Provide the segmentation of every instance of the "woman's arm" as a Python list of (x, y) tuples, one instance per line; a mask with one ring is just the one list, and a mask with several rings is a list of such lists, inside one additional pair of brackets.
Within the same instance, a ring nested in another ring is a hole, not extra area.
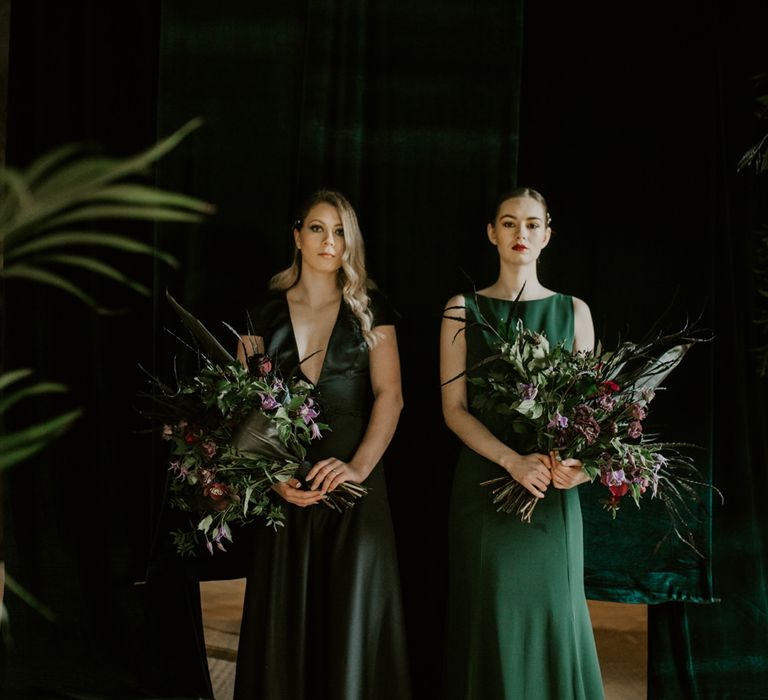
[(370, 377), (374, 398), (371, 414), (365, 434), (354, 455), (348, 463), (336, 458), (329, 458), (317, 462), (307, 475), (307, 479), (313, 479), (312, 489), (320, 488), (322, 493), (333, 490), (344, 481), (351, 480), (359, 483), (365, 480), (382, 457), (394, 434), (403, 405), (400, 368), (395, 327), (391, 325), (376, 326), (374, 330), (379, 336), (379, 341), (369, 352)]
[[(542, 498), (550, 482), (549, 457), (541, 454), (520, 455), (494, 436), (479, 420), (469, 413), (467, 402), (467, 388), (465, 376), (444, 384), (466, 370), (466, 342), (463, 321), (444, 318), (441, 327), (440, 350), (440, 375), (442, 387), (442, 401), (443, 415), (447, 425), (469, 448), (505, 469), (511, 476), (535, 496)], [(445, 315), (465, 318), (464, 299), (459, 295), (447, 302)]]
[(591, 313), (587, 304), (580, 299), (573, 297), (574, 323), (574, 338), (573, 351), (590, 351), (594, 349), (595, 337), (594, 328)]

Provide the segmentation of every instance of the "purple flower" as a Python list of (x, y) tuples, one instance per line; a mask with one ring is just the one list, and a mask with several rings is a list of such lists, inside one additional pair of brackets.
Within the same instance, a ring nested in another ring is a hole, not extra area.
[(646, 416), (646, 410), (641, 404), (635, 403), (630, 406), (630, 413), (632, 417), (639, 421), (643, 420)]
[(306, 425), (310, 423), (319, 415), (318, 411), (312, 408), (314, 401), (310, 398), (308, 398), (305, 403), (301, 406), (299, 410), (299, 414), (303, 419)]
[(564, 429), (568, 427), (569, 421), (567, 417), (563, 416), (557, 411), (556, 411), (550, 422), (546, 426), (550, 429)]
[(201, 451), (207, 459), (211, 459), (217, 453), (217, 446), (213, 441), (207, 440), (202, 442), (201, 442), (199, 446)]
[(630, 438), (636, 439), (640, 437), (643, 432), (642, 425), (638, 419), (629, 423), (627, 433)]
[(531, 400), (535, 399), (538, 393), (538, 388), (532, 384), (518, 383), (518, 391), (520, 392), (522, 400)]
[(277, 393), (283, 391), (285, 387), (283, 380), (279, 378), (275, 378), (272, 383), (271, 388), (273, 392)]
[(226, 550), (222, 543), (222, 539), (226, 539), (232, 542), (231, 534), (229, 528), (226, 523), (222, 523), (212, 531), (213, 540), (220, 551), (226, 551)]
[(261, 402), (262, 409), (268, 410), (272, 410), (278, 408), (279, 404), (275, 399), (275, 398), (268, 394), (259, 394)]
[(180, 459), (176, 459), (169, 463), (169, 471), (177, 472), (176, 479), (183, 479), (187, 477), (189, 473), (189, 471), (183, 464)]
[(609, 468), (602, 471), (601, 478), (601, 482), (606, 486), (618, 486), (625, 482), (625, 474), (622, 469), (614, 470)]
[(311, 425), (311, 439), (321, 439), (322, 435), (320, 429), (316, 423), (312, 422)]

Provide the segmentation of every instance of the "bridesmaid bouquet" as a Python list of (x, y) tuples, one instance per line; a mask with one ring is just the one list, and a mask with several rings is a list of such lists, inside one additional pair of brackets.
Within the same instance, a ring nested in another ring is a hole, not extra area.
[[(151, 376), (154, 392), (149, 395), (153, 403), (149, 416), (162, 423), (161, 438), (170, 443), (170, 506), (191, 515), (189, 528), (172, 532), (179, 554), (194, 555), (201, 542), (212, 555), (214, 547), (225, 552), (224, 541), (232, 541), (231, 524), (247, 524), (257, 517), (264, 517), (267, 525), (276, 528), (284, 523), (283, 509), (270, 498), (272, 484), (296, 478), (303, 481), (311, 466), (304, 458), (310, 442), (321, 438), (328, 425), (318, 421), (319, 412), (311, 384), (301, 379), (282, 377), (268, 356), (256, 353), (250, 356), (247, 368), (228, 353), (203, 326), (169, 295), (169, 300), (197, 342), (202, 368), (190, 379), (177, 379), (174, 389)], [(324, 498), (324, 504), (339, 511), (352, 506), (367, 490), (355, 482), (346, 482)]]
[[(600, 346), (593, 352), (571, 352), (562, 342), (552, 347), (544, 335), (524, 328), (520, 319), (514, 320), (514, 309), (507, 319), (494, 327), (481, 317), (475, 324), (495, 336), (497, 351), (467, 372), (467, 380), (477, 386), (472, 405), (486, 417), (501, 416), (519, 452), (558, 453), (561, 459), (576, 457), (582, 460), (583, 468), (593, 482), (597, 477), (607, 490), (602, 503), (615, 519), (623, 499), (629, 496), (639, 508), (642, 496), (662, 499), (677, 526), (689, 511), (685, 500), (696, 497), (696, 471), (691, 459), (678, 450), (692, 445), (664, 442), (645, 432), (644, 422), (657, 389), (693, 344), (706, 340), (686, 328), (677, 333), (660, 336), (642, 343), (623, 342), (615, 351), (606, 351)], [(500, 511), (518, 514), (523, 521), (530, 522), (538, 499), (516, 481), (507, 475), (480, 484), (493, 487), (493, 499)]]

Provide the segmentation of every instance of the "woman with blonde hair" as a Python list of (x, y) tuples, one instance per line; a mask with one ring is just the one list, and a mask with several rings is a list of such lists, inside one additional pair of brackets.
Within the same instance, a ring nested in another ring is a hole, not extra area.
[[(235, 699), (273, 698), (283, 700), (371, 700), (409, 697), (406, 651), (394, 538), (381, 459), (395, 431), (402, 405), (399, 360), (392, 309), (366, 276), (363, 241), (354, 210), (343, 195), (323, 189), (308, 198), (294, 224), (295, 257), (291, 266), (273, 277), (269, 298), (254, 315), (253, 335), (244, 336), (238, 352), (242, 362), (253, 352), (267, 353), (285, 374), (295, 370), (316, 386), (322, 421), (331, 427), (306, 455), (312, 467), (302, 482), (297, 479), (274, 486), (275, 497), (281, 499), (286, 513), (285, 528), (257, 532), (247, 587), (238, 654)], [(346, 480), (363, 483), (370, 491), (343, 514), (325, 506), (322, 499)]]

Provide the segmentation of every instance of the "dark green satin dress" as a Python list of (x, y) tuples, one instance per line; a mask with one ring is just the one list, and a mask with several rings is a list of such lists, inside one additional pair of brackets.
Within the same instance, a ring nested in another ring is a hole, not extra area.
[[(518, 516), (496, 512), (488, 487), (479, 487), (480, 482), (504, 475), (502, 468), (464, 446), (456, 468), (450, 506), (450, 580), (444, 697), (453, 700), (598, 700), (603, 697), (602, 683), (584, 590), (582, 522), (577, 489), (559, 490), (551, 486), (534, 511), (532, 523), (522, 523)], [(544, 299), (520, 302), (516, 310), (526, 327), (545, 332), (552, 344), (562, 340), (573, 345), (573, 297), (558, 294)], [(466, 294), (467, 320), (474, 320), (479, 309), (491, 324), (509, 314), (512, 302)], [(490, 354), (491, 339), (485, 332), (468, 326), (466, 333), (468, 368)], [(514, 448), (503, 424), (487, 424), (490, 430)], [(475, 387), (468, 383), (469, 401)]]
[[(371, 489), (352, 509), (340, 514), (321, 504), (303, 508), (281, 501), (287, 516), (285, 526), (275, 533), (260, 523), (255, 524), (254, 549), (248, 578), (237, 663), (235, 698), (239, 700), (388, 700), (410, 698), (406, 646), (395, 544), (383, 467), (379, 463), (364, 484)], [(322, 420), (333, 428), (314, 444), (306, 458), (312, 463), (333, 456), (346, 461), (352, 457), (366, 429), (373, 399), (369, 376), (369, 354), (358, 324), (348, 307), (342, 303), (328, 346), (317, 388)], [(255, 332), (264, 338), (266, 351), (286, 375), (298, 365), (297, 349), (284, 293), (275, 293), (255, 316)], [(370, 293), (375, 326), (393, 324), (393, 313), (379, 292)]]

